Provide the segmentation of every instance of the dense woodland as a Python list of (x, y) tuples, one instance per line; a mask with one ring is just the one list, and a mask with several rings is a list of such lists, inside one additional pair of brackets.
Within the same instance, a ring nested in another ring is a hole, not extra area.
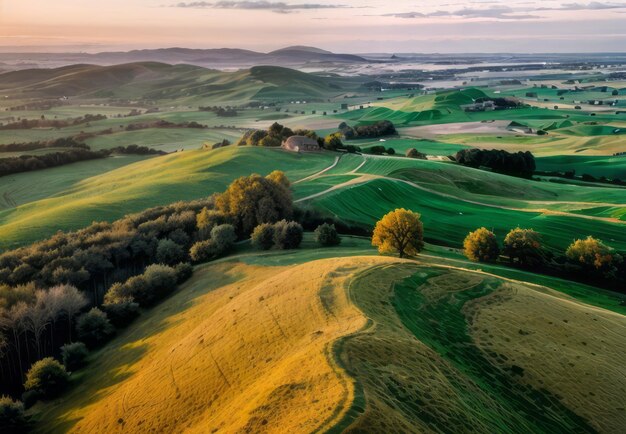
[[(248, 239), (258, 225), (272, 224), (274, 247), (279, 248), (295, 248), (301, 243), (303, 227), (292, 221), (294, 214), (289, 182), (282, 172), (274, 172), (266, 177), (253, 175), (235, 180), (225, 192), (203, 200), (176, 203), (169, 206), (153, 208), (110, 223), (100, 222), (75, 232), (60, 232), (48, 239), (0, 255), (0, 370), (2, 391), (19, 397), (26, 372), (34, 362), (50, 356), (60, 357), (63, 345), (78, 339), (90, 348), (95, 348), (112, 336), (115, 327), (123, 327), (136, 317), (140, 307), (151, 306), (172, 291), (192, 274), (190, 262), (204, 262), (226, 254), (236, 241)], [(41, 398), (29, 396), (29, 400)]]

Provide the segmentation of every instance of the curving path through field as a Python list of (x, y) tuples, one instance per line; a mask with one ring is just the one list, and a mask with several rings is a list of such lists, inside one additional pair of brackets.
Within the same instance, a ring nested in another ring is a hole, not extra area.
[(316, 173), (296, 181), (292, 184), (297, 184), (315, 179), (321, 176), (325, 173), (331, 170), (337, 166), (342, 156), (342, 155), (335, 157), (335, 159), (333, 163), (328, 167)]

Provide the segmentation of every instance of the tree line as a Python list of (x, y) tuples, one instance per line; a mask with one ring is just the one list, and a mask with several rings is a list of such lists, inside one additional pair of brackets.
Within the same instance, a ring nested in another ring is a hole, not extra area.
[(75, 148), (60, 152), (56, 152), (40, 155), (27, 155), (5, 158), (0, 158), (0, 177), (13, 174), (38, 170), (65, 165), (77, 162), (90, 160), (108, 157), (111, 153), (107, 150), (93, 151), (89, 149), (79, 148)]
[(396, 135), (397, 131), (393, 123), (387, 120), (383, 120), (367, 125), (363, 125), (352, 127), (345, 122), (342, 122), (339, 126), (339, 132), (348, 140), (370, 138), (374, 138), (392, 135)]
[(48, 148), (75, 148), (90, 149), (86, 144), (79, 141), (72, 137), (62, 138), (46, 141), (41, 141), (18, 143), (0, 144), (0, 152), (21, 152), (30, 151)]
[(201, 106), (198, 111), (210, 112), (215, 113), (219, 117), (237, 117), (238, 115), (236, 108), (228, 106), (227, 107), (215, 106)]
[[(543, 247), (541, 234), (531, 229), (517, 228), (511, 230), (505, 237), (501, 248), (494, 233), (483, 227), (469, 233), (463, 243), (463, 252), (468, 259), (474, 262), (499, 262), (531, 271), (555, 276), (621, 292), (626, 292), (623, 284), (626, 280), (626, 262), (624, 256), (600, 240), (590, 236), (586, 238), (574, 240), (561, 255), (556, 255)], [(378, 248), (380, 253), (398, 253), (400, 257), (415, 256), (421, 251), (424, 245), (424, 231), (420, 214), (406, 209), (397, 209), (382, 217), (375, 226), (371, 243)]]
[(512, 153), (502, 150), (464, 149), (457, 152), (454, 159), (460, 164), (470, 167), (477, 168), (486, 167), (497, 173), (520, 177), (529, 178), (532, 176), (536, 168), (535, 158), (529, 151), (523, 152)]
[(562, 254), (556, 255), (543, 247), (541, 234), (531, 229), (516, 228), (511, 230), (505, 237), (501, 248), (494, 233), (483, 227), (468, 234), (463, 243), (464, 251), (467, 258), (475, 262), (500, 262), (541, 273), (578, 281), (622, 292), (626, 291), (622, 283), (626, 280), (626, 263), (623, 256), (600, 240), (590, 236), (586, 238), (574, 240)]
[(113, 154), (159, 155), (164, 155), (166, 152), (142, 146), (134, 145), (124, 146), (104, 150), (92, 151), (89, 146), (85, 145), (79, 147), (75, 146), (65, 151), (59, 152), (55, 152), (39, 155), (23, 155), (14, 157), (0, 158), (0, 177), (18, 173), (27, 172), (65, 165), (78, 162), (104, 158), (108, 157)]
[(19, 119), (15, 122), (11, 122), (4, 125), (0, 124), (0, 130), (14, 130), (40, 128), (62, 128), (70, 126), (74, 126), (107, 119), (106, 115), (97, 114), (95, 115), (87, 114), (77, 118), (62, 120), (52, 119), (54, 120), (47, 119), (42, 115), (40, 119)]

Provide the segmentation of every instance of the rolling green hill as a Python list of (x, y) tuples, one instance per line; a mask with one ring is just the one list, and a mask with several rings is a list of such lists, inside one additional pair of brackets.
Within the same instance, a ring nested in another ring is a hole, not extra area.
[(87, 163), (40, 171), (48, 186), (44, 190), (34, 188), (33, 178), (24, 173), (15, 177), (15, 184), (0, 192), (5, 195), (4, 210), (0, 211), (0, 237), (5, 247), (21, 244), (51, 235), (58, 229), (76, 229), (98, 220), (110, 220), (153, 206), (206, 197), (225, 188), (228, 183), (237, 177), (259, 171), (265, 174), (275, 169), (285, 171), (294, 184), (294, 195), (302, 204), (318, 208), (347, 221), (370, 226), (390, 209), (408, 207), (422, 213), (427, 225), (427, 237), (440, 244), (458, 246), (469, 231), (484, 225), (495, 228), (499, 236), (519, 225), (544, 232), (546, 244), (561, 251), (576, 237), (593, 234), (617, 248), (625, 249), (624, 225), (618, 222), (626, 213), (626, 190), (617, 188), (585, 187), (525, 180), (442, 162), (382, 157), (343, 156), (330, 170), (317, 174), (333, 165), (337, 153), (295, 154), (275, 149), (240, 147), (228, 147), (212, 151), (196, 150), (152, 158), (93, 176), (82, 167), (96, 167)]
[[(11, 197), (19, 206), (0, 211), (0, 238), (3, 247), (30, 242), (50, 235), (58, 230), (75, 229), (88, 225), (93, 221), (111, 221), (129, 213), (140, 211), (153, 206), (169, 204), (178, 201), (207, 197), (216, 192), (221, 191), (235, 178), (257, 172), (264, 175), (274, 170), (282, 170), (293, 180), (304, 178), (332, 164), (333, 156), (326, 154), (300, 155), (277, 150), (230, 147), (213, 151), (205, 150), (187, 151), (154, 158), (132, 164), (98, 175), (84, 178), (80, 175), (72, 175), (72, 170), (79, 170), (82, 166), (68, 165), (61, 170), (49, 169), (40, 172), (43, 179), (67, 179), (71, 182), (54, 182), (55, 187), (46, 190), (47, 198), (36, 193), (37, 179), (22, 175), (20, 192)], [(47, 170), (58, 170), (52, 174)]]

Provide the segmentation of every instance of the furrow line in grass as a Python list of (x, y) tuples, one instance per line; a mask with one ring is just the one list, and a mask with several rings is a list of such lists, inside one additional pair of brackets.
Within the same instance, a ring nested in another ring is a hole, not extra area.
[[(596, 221), (602, 221), (610, 223), (626, 225), (626, 221), (620, 220), (616, 218), (592, 216), (583, 214), (576, 214), (563, 211), (559, 211), (546, 209), (518, 208), (486, 203), (463, 198), (424, 187), (411, 181), (378, 175), (354, 173), (356, 175), (360, 175), (360, 177), (332, 187), (324, 191), (296, 200), (295, 203), (300, 203), (324, 196), (334, 191), (350, 186), (366, 183), (377, 179), (381, 179), (396, 182), (400, 182), (415, 188), (429, 193), (456, 200), (476, 205), (505, 210), (522, 212), (537, 213), (547, 215), (554, 215), (585, 219)], [(621, 205), (610, 204), (606, 206), (615, 206), (620, 207)], [(593, 205), (598, 207), (598, 204)], [(529, 201), (528, 203), (534, 203)]]

